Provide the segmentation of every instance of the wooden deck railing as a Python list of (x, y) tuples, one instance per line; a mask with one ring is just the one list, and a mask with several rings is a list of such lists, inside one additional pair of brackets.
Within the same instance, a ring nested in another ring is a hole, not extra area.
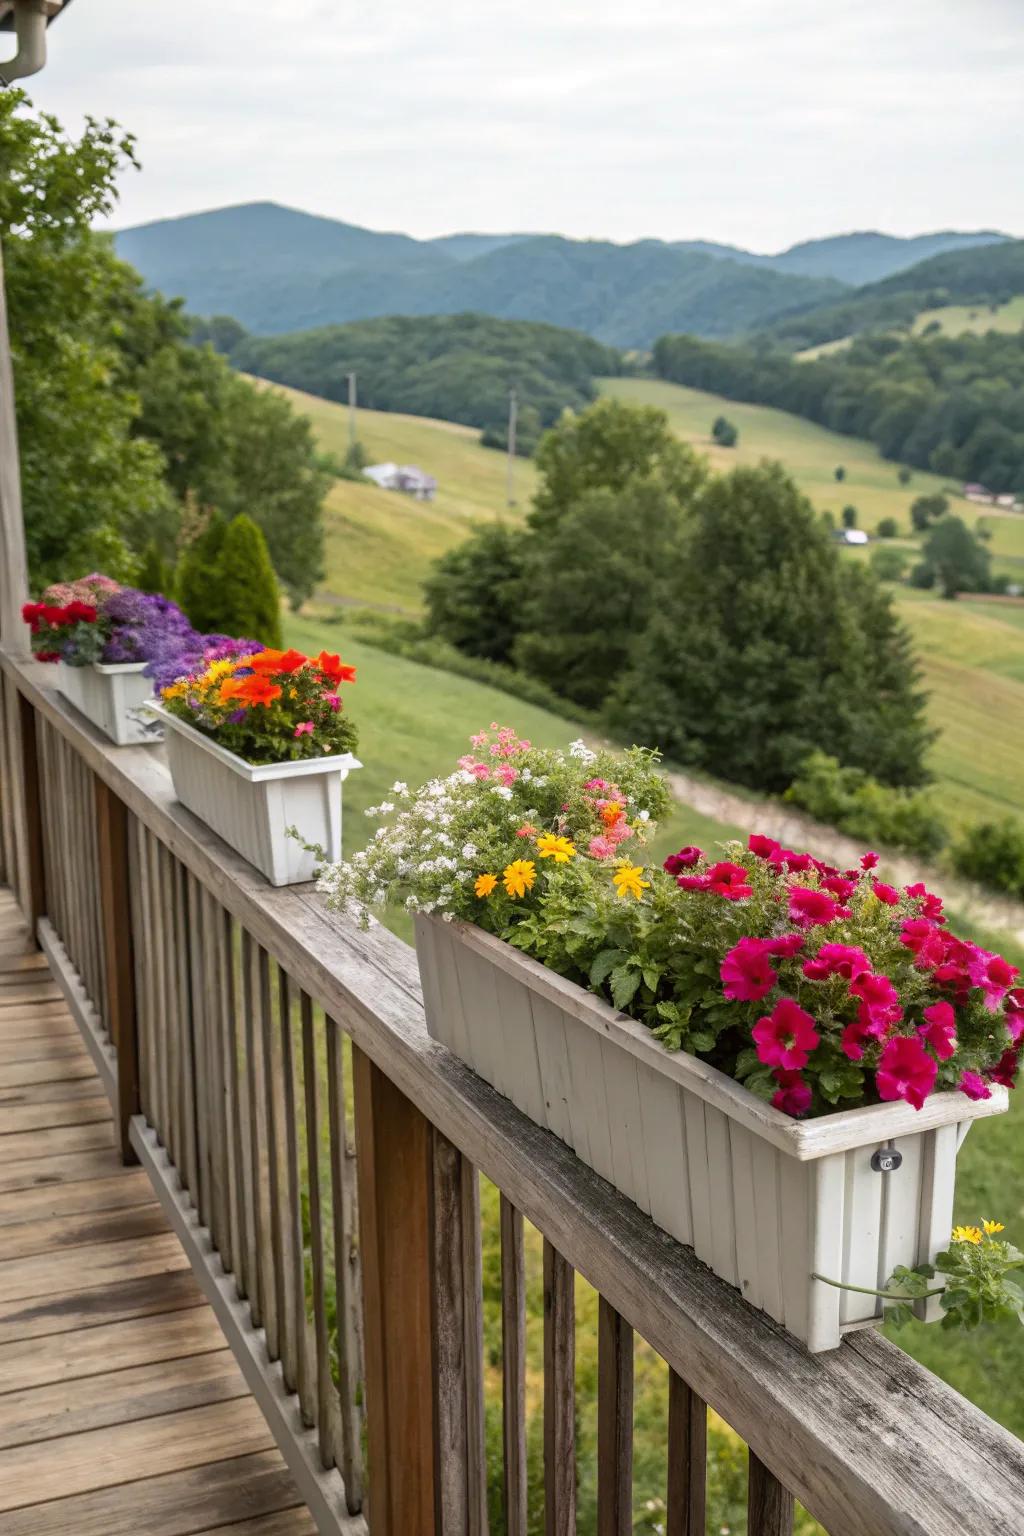
[(45, 667), (1, 656), (4, 736), (0, 758), (0, 875), (17, 890), (95, 1054), (118, 1114), (126, 1154), (144, 1163), (321, 1530), (391, 1536), (484, 1536), (488, 1523), (479, 1176), (500, 1189), (501, 1357), (503, 1522), (509, 1536), (527, 1533), (525, 1217), (543, 1236), (544, 1513), (548, 1536), (575, 1532), (574, 1272), (599, 1291), (597, 1525), (602, 1536), (632, 1531), (633, 1361), (635, 1333), (667, 1361), (671, 1374), (664, 1438), (669, 1536), (704, 1533), (707, 1404), (749, 1445), (749, 1532), (769, 1536), (791, 1532), (795, 1497), (835, 1536), (988, 1536), (1024, 1533), (1024, 1446), (874, 1332), (856, 1334), (830, 1355), (811, 1356), (492, 1089), (426, 1036), (414, 955), (382, 928), (364, 932), (330, 915), (310, 888), (272, 889), (179, 805), (153, 748), (111, 748), (52, 691)]

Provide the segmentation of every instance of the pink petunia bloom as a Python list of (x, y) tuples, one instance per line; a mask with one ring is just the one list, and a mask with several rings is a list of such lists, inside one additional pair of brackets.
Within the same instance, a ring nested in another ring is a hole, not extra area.
[(590, 840), (588, 847), (588, 852), (591, 857), (600, 860), (610, 858), (616, 851), (616, 846), (607, 836), (597, 835)]
[(875, 852), (866, 852), (860, 859), (861, 868), (866, 871), (870, 870), (878, 866), (880, 856)]
[(595, 778), (585, 781), (583, 788), (589, 791), (601, 791), (605, 790), (609, 787), (606, 781), (600, 778)]
[(469, 753), (458, 759), (458, 766), (471, 774), (479, 780), (486, 780), (490, 775), (490, 770), (486, 764), (478, 761)]
[(778, 958), (792, 957), (802, 949), (806, 941), (802, 934), (789, 933), (764, 941), (766, 952)]
[(821, 881), (821, 888), (827, 891), (843, 903), (847, 902), (855, 891), (858, 882), (841, 877), (837, 874), (824, 876)]
[(341, 698), (336, 694), (330, 693), (324, 695), (324, 700), (332, 711), (337, 712), (341, 707)]
[(955, 1012), (949, 1001), (941, 1001), (924, 1009), (924, 1024), (918, 1026), (918, 1035), (930, 1045), (940, 1060), (947, 1060), (954, 1055), (957, 1045)]
[(669, 855), (665, 860), (663, 866), (664, 870), (673, 876), (677, 875), (684, 869), (689, 868), (698, 863), (702, 856), (702, 850), (691, 845), (682, 848), (675, 854)]
[(775, 1005), (771, 1014), (758, 1020), (752, 1031), (759, 1060), (767, 1065), (799, 1070), (806, 1066), (811, 1052), (818, 1045), (820, 1037), (815, 1029), (813, 1018), (792, 999), (782, 997)]
[(803, 968), (804, 975), (812, 980), (824, 980), (836, 974), (850, 980), (862, 972), (871, 970), (871, 963), (865, 952), (859, 947), (835, 943), (827, 943), (822, 945), (815, 956), (805, 962)]
[(792, 1117), (797, 1118), (806, 1113), (812, 1103), (812, 1090), (797, 1071), (776, 1069), (773, 1075), (779, 1086), (771, 1101), (773, 1106)]
[(1024, 988), (1017, 987), (1011, 990), (1007, 995), (1005, 1001), (1005, 1019), (1012, 1041), (1016, 1044), (1024, 1035)]
[(849, 917), (849, 911), (838, 904), (829, 893), (806, 887), (792, 886), (789, 890), (789, 920), (804, 927), (823, 925), (830, 923), (839, 917)]
[(634, 830), (623, 818), (606, 828), (606, 835), (613, 845), (617, 845), (630, 838), (634, 835)]
[(991, 1090), (987, 1082), (977, 1073), (971, 1070), (963, 1070), (958, 1087), (968, 1098), (976, 1101), (991, 1098)]
[(899, 901), (899, 893), (893, 886), (874, 880), (872, 888), (874, 894), (878, 900), (889, 906), (896, 906)]
[(779, 857), (787, 869), (792, 872), (801, 872), (811, 869), (814, 865), (814, 861), (809, 853), (799, 853), (783, 848), (780, 852)]
[(314, 732), (314, 723), (311, 721), (299, 722), (295, 727), (293, 735), (297, 739), (304, 735), (312, 735)]
[(944, 923), (945, 919), (942, 915), (943, 903), (942, 898), (933, 893), (928, 891), (921, 881), (905, 887), (905, 894), (919, 901), (922, 916), (938, 923)]
[(870, 1033), (883, 1034), (889, 1026), (899, 1022), (903, 1015), (897, 989), (888, 977), (868, 972), (862, 972), (854, 978), (850, 985), (850, 994), (860, 1000), (859, 1019), (867, 1028)]
[(996, 1012), (1008, 991), (1020, 974), (1019, 969), (1008, 962), (1000, 955), (991, 955), (986, 969), (985, 978), (982, 984), (985, 995), (985, 1006), (990, 1011)]
[(470, 736), (470, 742), (474, 747), (479, 748), (487, 744), (488, 738), (487, 732), (482, 731)]
[(778, 980), (777, 974), (771, 967), (765, 941), (745, 936), (725, 956), (719, 969), (726, 999), (733, 1001), (759, 1001), (767, 995)]
[(862, 1060), (863, 1054), (864, 1042), (872, 1037), (870, 1029), (859, 1020), (845, 1026), (841, 1038), (841, 1049), (848, 1058), (854, 1061)]
[(992, 1081), (1012, 1089), (1015, 1085), (1019, 1064), (1018, 1048), (1014, 1046), (1005, 1051), (996, 1065), (989, 1074)]
[(903, 1099), (919, 1110), (933, 1089), (939, 1065), (925, 1050), (917, 1038), (899, 1036), (889, 1040), (883, 1049), (874, 1075), (880, 1098), (886, 1101)]
[(494, 771), (494, 776), (504, 787), (511, 787), (519, 777), (519, 771), (509, 763), (503, 761)]
[(922, 917), (903, 921), (900, 930), (900, 942), (913, 952), (917, 966), (922, 969), (934, 969), (942, 963), (946, 956), (946, 937), (934, 922)]
[(748, 850), (756, 856), (762, 859), (769, 860), (781, 851), (781, 846), (776, 840), (762, 834), (751, 834), (748, 839)]
[(705, 891), (709, 889), (710, 881), (708, 874), (694, 876), (678, 875), (676, 879), (676, 884), (680, 889), (693, 891), (700, 890)]
[(753, 888), (749, 881), (749, 872), (744, 868), (728, 861), (720, 861), (710, 867), (707, 873), (707, 889), (729, 900), (737, 900), (747, 898), (753, 894)]

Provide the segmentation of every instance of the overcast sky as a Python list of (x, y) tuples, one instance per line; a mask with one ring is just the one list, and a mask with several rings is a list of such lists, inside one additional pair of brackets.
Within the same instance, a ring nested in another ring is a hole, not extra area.
[(50, 32), (50, 62), (26, 87), (36, 102), (76, 128), (85, 113), (114, 117), (137, 135), (143, 171), (125, 176), (117, 226), (233, 203), (269, 199), (371, 227), (428, 235), (461, 230), (551, 230), (579, 237), (712, 238), (770, 251), (805, 238), (866, 227), (907, 234), (946, 228), (999, 228), (1024, 236), (1024, 6), (1017, 0), (742, 0), (379, 0), (75, 0)]

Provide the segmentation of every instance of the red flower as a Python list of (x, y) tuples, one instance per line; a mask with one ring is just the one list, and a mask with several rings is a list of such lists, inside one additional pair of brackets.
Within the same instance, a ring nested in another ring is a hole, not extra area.
[(771, 1100), (772, 1106), (795, 1118), (805, 1114), (810, 1107), (812, 1100), (812, 1090), (797, 1071), (777, 1069), (772, 1074), (780, 1087)]
[(872, 1036), (868, 1025), (859, 1020), (849, 1024), (844, 1028), (841, 1039), (841, 1048), (848, 1058), (854, 1061), (860, 1061), (863, 1056), (863, 1042)]
[(912, 951), (915, 956), (918, 967), (924, 969), (934, 969), (943, 963), (947, 949), (946, 937), (933, 922), (922, 917), (903, 921), (900, 930), (900, 942)]
[(710, 867), (707, 873), (707, 889), (729, 900), (742, 899), (753, 895), (753, 888), (749, 881), (749, 873), (745, 868), (727, 861), (722, 861)]
[(836, 943), (827, 943), (822, 945), (815, 956), (804, 963), (803, 970), (805, 976), (813, 980), (824, 980), (836, 974), (850, 980), (861, 973), (871, 969), (871, 962), (862, 948)]
[(745, 936), (725, 956), (719, 969), (726, 999), (734, 1001), (760, 1001), (772, 988), (778, 979), (777, 974), (769, 965), (769, 952), (764, 941)]
[(44, 662), (48, 663), (61, 661), (60, 652), (50, 651), (45, 651), (35, 653), (35, 659), (40, 662)]
[(880, 1035), (891, 1025), (897, 1023), (902, 1019), (903, 1011), (899, 1003), (898, 991), (888, 977), (863, 971), (851, 982), (850, 993), (861, 1000), (858, 1017), (868, 1032)]
[(933, 1089), (939, 1065), (925, 1050), (917, 1038), (900, 1036), (889, 1040), (884, 1047), (875, 1074), (875, 1079), (880, 1098), (887, 1101), (903, 1099), (919, 1110)]
[(698, 862), (702, 856), (702, 850), (692, 845), (681, 849), (675, 854), (669, 856), (664, 860), (663, 868), (672, 876), (678, 875), (683, 869), (690, 868)]
[(893, 886), (874, 880), (872, 889), (875, 896), (886, 905), (893, 906), (899, 903), (899, 893)]
[(992, 1081), (1012, 1089), (1015, 1085), (1016, 1077), (1019, 1065), (1018, 1048), (1014, 1046), (1005, 1051), (999, 1061), (989, 1074)]
[(958, 1087), (969, 1098), (976, 1101), (991, 1098), (991, 1089), (984, 1079), (977, 1073), (971, 1070), (963, 1070)]
[(875, 852), (866, 852), (860, 859), (861, 868), (866, 871), (873, 869), (878, 865), (880, 856)]
[(331, 683), (336, 684), (343, 681), (354, 682), (356, 677), (356, 667), (341, 663), (339, 654), (330, 654), (322, 650), (315, 660), (315, 664), (325, 679)]
[(78, 622), (95, 623), (97, 618), (97, 610), (95, 606), (74, 599), (64, 610), (68, 622)]
[(930, 1045), (940, 1060), (947, 1060), (954, 1055), (957, 1045), (955, 1011), (949, 1001), (940, 1001), (924, 1010), (924, 1024), (918, 1026), (918, 1035)]
[(840, 906), (830, 894), (815, 889), (797, 886), (792, 886), (789, 891), (789, 917), (791, 921), (805, 927), (829, 924), (837, 918), (850, 916), (849, 910)]
[(707, 890), (710, 884), (709, 876), (707, 874), (696, 876), (688, 876), (680, 875), (675, 878), (678, 887), (685, 890)]
[(773, 856), (781, 852), (781, 846), (776, 840), (761, 834), (750, 834), (748, 841), (748, 850), (760, 858), (766, 860), (771, 860)]
[(831, 874), (822, 879), (820, 883), (822, 889), (826, 890), (836, 897), (840, 902), (847, 902), (856, 889), (856, 881), (846, 879), (836, 874)]
[(246, 658), (246, 665), (258, 673), (293, 673), (306, 662), (307, 658), (301, 653), (293, 649), (282, 651), (268, 648)]
[(944, 923), (945, 919), (942, 915), (943, 902), (942, 898), (928, 891), (922, 882), (918, 882), (905, 888), (906, 894), (920, 902), (920, 909), (923, 917), (930, 919), (938, 923)]
[(759, 1060), (768, 1065), (791, 1069), (800, 1069), (806, 1066), (811, 1052), (818, 1044), (820, 1039), (811, 1016), (790, 998), (782, 998), (776, 1004), (770, 1016), (760, 1018), (752, 1031)]

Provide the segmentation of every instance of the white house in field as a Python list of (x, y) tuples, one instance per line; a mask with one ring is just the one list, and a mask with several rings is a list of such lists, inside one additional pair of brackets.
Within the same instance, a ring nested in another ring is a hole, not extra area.
[(382, 489), (399, 491), (411, 495), (419, 500), (432, 500), (437, 490), (437, 482), (435, 478), (413, 465), (400, 466), (391, 461), (366, 467), (362, 473)]

